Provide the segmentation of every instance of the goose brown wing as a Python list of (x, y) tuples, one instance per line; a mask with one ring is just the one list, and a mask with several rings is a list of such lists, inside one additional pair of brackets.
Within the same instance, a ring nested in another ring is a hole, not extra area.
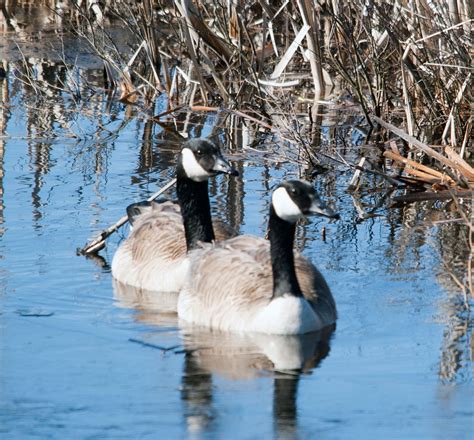
[[(149, 260), (158, 257), (168, 260), (174, 260), (182, 258), (186, 255), (186, 245), (185, 236), (180, 207), (176, 202), (168, 201), (160, 203), (152, 202), (149, 209), (137, 218), (134, 224), (134, 228), (127, 241), (126, 245), (130, 248), (133, 259), (136, 263), (151, 261)], [(214, 227), (215, 229), (216, 240), (224, 240), (236, 235), (234, 230), (222, 221), (217, 220)]]
[(184, 230), (179, 206), (172, 202), (155, 203), (152, 210), (142, 215), (136, 222), (132, 232), (124, 244), (129, 247), (134, 261), (138, 263), (142, 262), (146, 262), (158, 257), (170, 260), (174, 260), (185, 256), (186, 252), (186, 246)]
[[(242, 310), (249, 306), (267, 304), (271, 300), (273, 291), (273, 280), (269, 242), (263, 239), (251, 236), (240, 236), (212, 245), (204, 245), (204, 248), (193, 253), (191, 274), (193, 273), (192, 287), (193, 295), (197, 296), (202, 307), (230, 308), (235, 307)], [(300, 254), (296, 253), (295, 258), (295, 270), (302, 291), (305, 297), (314, 308), (322, 308), (324, 313), (335, 315), (335, 304), (328, 285), (321, 274), (311, 262)]]
[(269, 248), (269, 243), (262, 239), (250, 236), (239, 236), (214, 245), (206, 245), (200, 250), (193, 252), (192, 259), (192, 268), (190, 273), (194, 274), (191, 282), (192, 298), (198, 303), (198, 307), (206, 307), (218, 310), (222, 309), (225, 316), (225, 310), (238, 309), (249, 309), (249, 306), (260, 306), (269, 302), (272, 295), (272, 281)]
[(295, 254), (295, 268), (297, 279), (304, 296), (315, 310), (323, 317), (326, 322), (334, 322), (336, 318), (335, 306), (335, 302), (328, 286), (324, 278), (317, 268), (307, 259), (299, 254)]

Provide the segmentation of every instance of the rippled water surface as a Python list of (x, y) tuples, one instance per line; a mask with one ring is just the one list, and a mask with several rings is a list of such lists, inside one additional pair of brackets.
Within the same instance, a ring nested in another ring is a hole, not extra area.
[[(319, 218), (299, 228), (297, 246), (321, 269), (333, 291), (340, 316), (335, 330), (302, 338), (240, 337), (182, 328), (171, 311), (175, 298), (113, 286), (109, 263), (127, 228), (110, 238), (99, 260), (76, 256), (76, 249), (123, 215), (126, 204), (146, 198), (172, 177), (178, 137), (157, 124), (151, 126), (140, 111), (96, 97), (77, 113), (68, 97), (57, 94), (57, 107), (29, 99), (20, 83), (9, 77), (3, 81), (0, 146), (0, 433), (5, 439), (54, 438), (286, 438), (385, 438), (470, 439), (473, 432), (473, 392), (469, 321), (439, 260), (437, 228), (416, 221), (419, 207), (374, 210), (375, 215), (362, 220), (359, 211), (376, 205), (380, 193), (369, 193), (359, 202), (346, 191), (351, 174), (337, 169), (316, 177), (315, 184), (322, 196), (341, 213), (342, 221), (329, 223)], [(266, 147), (229, 147), (218, 115), (183, 115), (177, 129), (191, 136), (218, 134), (242, 175), (233, 182), (222, 176), (210, 184), (213, 211), (244, 233), (264, 235), (271, 188), (282, 179), (300, 176), (302, 169), (292, 160), (277, 160), (280, 155), (261, 153)], [(349, 129), (349, 139), (357, 142), (358, 131)], [(288, 365), (300, 367), (302, 372), (286, 371)]]

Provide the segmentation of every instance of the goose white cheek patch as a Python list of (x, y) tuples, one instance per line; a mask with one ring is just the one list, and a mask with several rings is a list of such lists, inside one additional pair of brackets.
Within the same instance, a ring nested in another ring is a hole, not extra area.
[(188, 148), (184, 148), (181, 153), (182, 155), (182, 164), (185, 172), (187, 176), (191, 179), (195, 181), (200, 182), (207, 180), (209, 176), (208, 172), (198, 163), (195, 157), (193, 152)]
[(272, 201), (273, 206), (277, 215), (282, 219), (289, 222), (295, 222), (303, 216), (301, 210), (291, 198), (285, 188), (280, 187), (273, 192)]

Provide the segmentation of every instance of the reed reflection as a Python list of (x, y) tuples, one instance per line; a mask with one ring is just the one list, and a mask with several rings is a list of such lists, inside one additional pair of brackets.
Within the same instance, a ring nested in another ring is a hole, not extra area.
[(233, 334), (189, 326), (178, 320), (176, 313), (177, 294), (145, 291), (114, 281), (116, 306), (135, 310), (134, 319), (143, 324), (159, 327), (176, 327), (180, 332), (183, 346), (174, 353), (184, 353), (184, 360), (181, 393), (183, 404), (183, 415), (189, 433), (205, 433), (212, 432), (219, 418), (219, 409), (216, 405), (214, 398), (216, 391), (214, 384), (217, 377), (232, 381), (253, 380), (262, 377), (270, 377), (273, 381), (273, 427), (276, 438), (290, 438), (297, 432), (297, 400), (300, 374), (307, 374), (314, 370), (329, 353), (329, 345), (334, 327), (326, 328), (319, 332), (296, 336), (288, 336), (257, 334)]
[[(11, 114), (10, 110), (8, 108), (10, 104), (10, 96), (9, 91), (8, 82), (1, 73), (0, 76), (0, 102), (3, 104), (0, 108), (0, 237), (2, 237), (4, 232), (3, 223), (4, 225), (4, 160), (6, 140), (6, 130)], [(6, 63), (0, 63), (0, 69), (4, 72), (7, 65)]]

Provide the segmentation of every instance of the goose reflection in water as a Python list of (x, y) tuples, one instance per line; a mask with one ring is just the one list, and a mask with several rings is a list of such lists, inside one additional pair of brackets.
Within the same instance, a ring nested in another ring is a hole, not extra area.
[(274, 386), (273, 397), (273, 413), (275, 434), (276, 438), (292, 438), (297, 436), (297, 395), (300, 375), (311, 373), (328, 354), (330, 349), (329, 344), (335, 326), (327, 327), (318, 332), (294, 336), (269, 335), (256, 333), (248, 334), (235, 334), (215, 331), (191, 326), (179, 321), (176, 312), (178, 293), (152, 292), (124, 285), (114, 280), (114, 289), (117, 306), (136, 310), (135, 319), (143, 324), (161, 327), (179, 327), (183, 343), (184, 363), (181, 392), (188, 432), (197, 434), (211, 432), (217, 421), (219, 412), (213, 400), (214, 394), (213, 376), (220, 377), (230, 380), (250, 380), (261, 377), (272, 377)]

